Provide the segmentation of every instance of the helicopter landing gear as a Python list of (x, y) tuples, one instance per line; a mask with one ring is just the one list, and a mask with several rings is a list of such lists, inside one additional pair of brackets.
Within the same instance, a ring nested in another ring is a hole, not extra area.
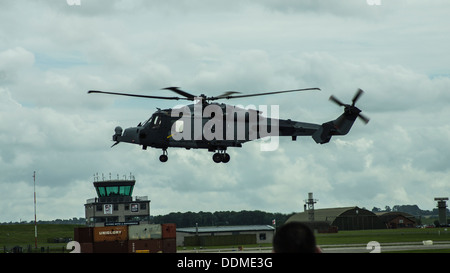
[(213, 161), (216, 163), (228, 163), (230, 160), (230, 155), (228, 154), (224, 151), (220, 151), (216, 153), (214, 153), (213, 157)]
[(163, 153), (159, 158), (160, 161), (163, 162), (167, 162), (168, 158), (168, 156), (167, 149), (163, 149)]

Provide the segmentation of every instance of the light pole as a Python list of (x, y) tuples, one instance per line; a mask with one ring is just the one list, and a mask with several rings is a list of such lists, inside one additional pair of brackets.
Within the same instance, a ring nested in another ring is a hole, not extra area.
[(36, 174), (35, 170), (33, 174), (34, 188), (34, 211), (35, 233), (35, 247), (37, 250), (37, 228), (36, 211), (36, 186), (35, 179), (36, 175), (35, 172)]

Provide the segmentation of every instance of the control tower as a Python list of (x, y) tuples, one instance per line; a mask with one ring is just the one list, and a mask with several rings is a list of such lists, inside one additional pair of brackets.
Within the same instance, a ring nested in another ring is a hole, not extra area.
[(448, 197), (437, 197), (433, 199), (436, 201), (437, 201), (438, 212), (439, 216), (439, 224), (442, 225), (447, 225), (447, 206), (446, 201), (450, 200), (449, 199)]
[(87, 199), (85, 206), (85, 215), (87, 222), (87, 226), (93, 227), (102, 226), (131, 225), (146, 224), (150, 224), (150, 200), (148, 200), (147, 196), (132, 196), (133, 191), (136, 181), (130, 174), (130, 178), (98, 181), (98, 176), (93, 183), (97, 194), (96, 198)]

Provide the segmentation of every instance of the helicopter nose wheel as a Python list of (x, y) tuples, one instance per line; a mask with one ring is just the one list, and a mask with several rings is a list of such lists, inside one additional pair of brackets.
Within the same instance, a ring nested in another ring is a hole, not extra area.
[(159, 160), (162, 162), (167, 162), (168, 158), (168, 154), (166, 149), (163, 149), (163, 153), (164, 154), (160, 155)]
[(215, 153), (214, 153), (213, 157), (213, 161), (216, 163), (228, 163), (230, 160), (230, 155), (224, 151), (221, 152)]

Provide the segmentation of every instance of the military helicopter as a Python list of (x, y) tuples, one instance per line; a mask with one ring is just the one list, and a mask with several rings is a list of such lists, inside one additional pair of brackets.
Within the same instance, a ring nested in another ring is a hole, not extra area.
[(159, 158), (161, 162), (165, 162), (169, 159), (167, 149), (173, 147), (189, 149), (206, 149), (214, 153), (212, 158), (215, 163), (229, 163), (230, 155), (226, 152), (228, 147), (242, 147), (242, 143), (270, 136), (291, 136), (293, 142), (299, 136), (312, 136), (316, 143), (323, 144), (328, 143), (333, 135), (347, 135), (358, 116), (366, 125), (370, 120), (361, 114), (361, 110), (354, 105), (362, 94), (364, 90), (358, 89), (352, 100), (352, 104), (345, 104), (332, 95), (329, 100), (344, 108), (344, 112), (336, 119), (320, 124), (308, 123), (262, 116), (262, 112), (256, 109), (239, 107), (221, 103), (211, 102), (217, 100), (232, 99), (295, 92), (321, 90), (317, 88), (310, 88), (237, 95), (241, 92), (230, 91), (218, 96), (207, 96), (203, 94), (199, 96), (195, 96), (177, 87), (168, 87), (161, 90), (169, 90), (181, 96), (171, 97), (134, 94), (89, 90), (88, 94), (93, 93), (126, 96), (151, 99), (174, 100), (182, 100), (193, 101), (193, 104), (171, 109), (157, 109), (145, 123), (140, 123), (135, 127), (131, 127), (124, 130), (118, 125), (115, 129), (115, 133), (112, 137), (114, 143), (111, 147), (123, 142), (140, 145), (144, 151), (149, 147), (162, 149), (162, 154)]

